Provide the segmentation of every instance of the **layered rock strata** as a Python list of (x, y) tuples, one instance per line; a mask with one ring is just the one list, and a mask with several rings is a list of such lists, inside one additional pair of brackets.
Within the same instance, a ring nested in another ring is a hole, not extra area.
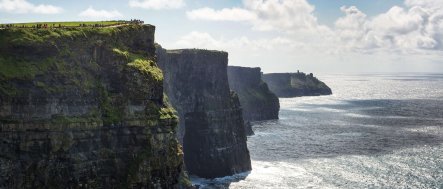
[(178, 138), (183, 141), (184, 157), (187, 170), (192, 174), (206, 178), (211, 178), (220, 177), (251, 170), (251, 163), (249, 153), (246, 142), (246, 137), (242, 114), (239, 101), (237, 95), (230, 91), (227, 76), (228, 53), (224, 52), (192, 49), (188, 50), (165, 50), (158, 46), (158, 59), (159, 65), (163, 71), (165, 76), (164, 85), (164, 89), (169, 98), (171, 103), (178, 113), (180, 120), (180, 131)]
[(185, 179), (179, 179), (182, 174), (183, 156), (181, 147), (175, 136), (177, 120), (172, 108), (165, 103), (162, 84), (163, 76), (155, 61), (154, 32), (156, 27), (149, 25), (131, 25), (123, 27), (107, 28), (12, 29), (0, 29), (0, 188), (178, 188), (188, 184)]
[(277, 96), (269, 90), (267, 84), (263, 81), (261, 77), (262, 73), (260, 68), (250, 68), (244, 67), (228, 66), (228, 76), (230, 88), (238, 94), (242, 108), (245, 121), (260, 121), (265, 120), (278, 119), (279, 107), (279, 100)]

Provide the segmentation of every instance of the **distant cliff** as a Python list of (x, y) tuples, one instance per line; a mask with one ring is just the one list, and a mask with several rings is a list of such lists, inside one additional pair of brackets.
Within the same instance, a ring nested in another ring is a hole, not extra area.
[(250, 68), (244, 67), (228, 66), (228, 76), (230, 88), (238, 94), (242, 108), (245, 121), (257, 121), (274, 119), (278, 119), (279, 107), (279, 100), (277, 96), (269, 90), (267, 85), (262, 79), (262, 74), (260, 68)]
[(271, 91), (275, 93), (279, 97), (290, 97), (311, 96), (328, 95), (332, 94), (331, 89), (324, 83), (319, 80), (311, 74), (305, 74), (300, 72), (298, 73), (278, 73), (264, 74), (263, 79), (268, 85)]
[(211, 178), (220, 177), (251, 170), (251, 163), (249, 153), (246, 142), (246, 137), (240, 104), (237, 95), (229, 90), (227, 75), (228, 54), (224, 52), (192, 49), (188, 50), (165, 50), (158, 46), (157, 52), (159, 65), (163, 71), (165, 76), (164, 84), (166, 94), (169, 96), (171, 104), (177, 109), (180, 121), (180, 133), (178, 137), (183, 140), (186, 167), (190, 174), (206, 178)]
[(180, 182), (179, 178), (182, 172), (183, 156), (181, 147), (175, 137), (177, 118), (164, 99), (162, 83), (163, 76), (155, 61), (154, 32), (156, 27), (149, 25), (129, 25), (124, 27), (106, 28), (25, 29), (0, 29), (0, 188), (175, 188), (182, 186), (188, 182)]

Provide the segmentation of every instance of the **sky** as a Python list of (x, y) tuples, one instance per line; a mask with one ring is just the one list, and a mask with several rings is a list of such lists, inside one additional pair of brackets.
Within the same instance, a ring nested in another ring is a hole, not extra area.
[(0, 0), (0, 23), (13, 23), (43, 21), (70, 21), (132, 19), (136, 18), (156, 26), (156, 41), (166, 49), (195, 48), (228, 51), (230, 65), (250, 67), (261, 67), (263, 72), (294, 72), (298, 70), (310, 73), (355, 73), (378, 72), (443, 72), (443, 0), (113, 0), (82, 0), (70, 1), (48, 0)]

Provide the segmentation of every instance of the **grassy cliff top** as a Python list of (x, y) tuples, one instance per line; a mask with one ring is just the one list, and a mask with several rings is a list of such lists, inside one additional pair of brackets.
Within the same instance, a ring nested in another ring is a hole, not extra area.
[(55, 22), (40, 22), (18, 23), (0, 23), (0, 29), (19, 28), (63, 28), (84, 27), (109, 27), (116, 26), (133, 24), (134, 25), (140, 25), (144, 24), (144, 21), (138, 20), (132, 20), (128, 21), (124, 20), (115, 20), (113, 21), (77, 21)]
[(39, 24), (43, 25), (46, 24), (50, 27), (54, 25), (56, 26), (60, 25), (68, 27), (76, 27), (80, 25), (80, 24), (93, 25), (98, 24), (106, 26), (109, 26), (117, 24), (123, 24), (127, 22), (125, 21), (89, 21), (85, 22), (79, 21), (73, 21), (71, 22), (39, 22), (21, 23), (15, 23), (1, 24), (4, 25), (11, 25), (15, 27), (20, 27), (24, 26), (27, 27), (31, 27), (36, 25)]
[[(44, 28), (20, 28), (12, 27), (0, 30), (0, 107), (16, 106), (20, 111), (0, 109), (0, 125), (5, 122), (14, 122), (40, 120), (47, 124), (47, 120), (55, 119), (55, 123), (64, 123), (102, 121), (107, 126), (127, 120), (136, 122), (131, 125), (141, 125), (138, 121), (167, 120), (173, 117), (173, 113), (162, 103), (163, 96), (162, 85), (163, 76), (155, 61), (154, 33), (156, 28), (151, 25), (144, 25), (140, 23), (130, 23), (113, 27), (66, 27)], [(147, 109), (151, 112), (144, 112), (145, 109), (126, 111), (125, 107), (142, 106), (149, 101), (150, 105)], [(57, 101), (57, 107), (75, 107), (64, 109), (51, 109), (43, 108), (53, 101)], [(146, 125), (154, 125), (158, 122), (152, 123), (142, 123)], [(36, 104), (32, 108), (26, 104)]]
[(234, 70), (243, 71), (257, 71), (261, 73), (261, 68), (259, 67), (250, 67), (234, 66), (230, 65), (229, 64), (228, 69), (234, 71)]
[[(155, 54), (153, 44), (155, 27), (150, 25), (132, 24), (127, 24), (116, 27), (79, 27), (45, 28), (16, 28), (0, 29), (0, 100), (2, 95), (12, 97), (27, 93), (28, 89), (15, 86), (14, 82), (31, 83), (46, 89), (50, 88), (50, 94), (57, 93), (61, 90), (55, 90), (56, 87), (63, 88), (65, 86), (59, 86), (53, 87), (49, 80), (58, 80), (51, 77), (54, 75), (59, 76), (66, 80), (71, 81), (83, 89), (89, 89), (94, 83), (92, 77), (95, 73), (89, 73), (85, 75), (85, 70), (97, 70), (99, 66), (97, 61), (105, 62), (109, 62), (106, 57), (117, 55), (112, 50), (116, 48), (131, 55), (139, 55), (135, 58), (129, 57), (123, 59), (129, 63), (127, 66), (135, 69), (146, 75), (150, 71), (154, 70), (155, 74), (150, 75), (159, 81), (161, 75), (158, 70), (150, 69), (153, 65), (152, 60)], [(106, 64), (101, 64), (101, 66), (106, 66)], [(126, 66), (123, 62), (121, 65)], [(83, 84), (87, 84), (86, 88)]]
[(177, 54), (186, 53), (220, 53), (227, 54), (227, 52), (223, 51), (214, 50), (200, 49), (174, 49), (172, 50), (167, 50), (167, 53)]
[[(82, 36), (86, 37), (89, 34), (100, 34), (109, 36), (129, 29), (154, 28), (154, 26), (146, 24), (117, 24), (119, 25), (98, 26), (100, 27), (88, 26), (81, 26), (76, 25), (75, 27), (58, 26), (52, 27), (52, 25), (46, 28), (38, 27), (24, 27), (26, 28), (18, 27), (13, 27), (1, 28), (2, 25), (0, 25), (0, 48), (6, 46), (27, 44), (26, 45), (32, 44), (33, 42), (48, 43), (50, 42), (47, 40), (51, 40), (58, 39), (62, 37), (67, 37), (72, 38), (78, 36)], [(110, 22), (108, 24), (114, 24), (117, 22)], [(93, 22), (83, 22), (86, 23), (95, 23)], [(64, 22), (67, 23), (75, 23), (73, 22)], [(31, 25), (34, 23), (26, 23)]]

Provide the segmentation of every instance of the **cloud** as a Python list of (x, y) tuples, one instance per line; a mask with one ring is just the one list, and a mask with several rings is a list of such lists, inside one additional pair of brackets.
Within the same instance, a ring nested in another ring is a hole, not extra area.
[(140, 8), (157, 10), (166, 9), (178, 9), (184, 6), (185, 5), (184, 0), (130, 0), (129, 2), (129, 6), (131, 7)]
[(245, 36), (240, 37), (232, 39), (216, 38), (208, 33), (204, 32), (193, 31), (183, 36), (174, 44), (173, 48), (186, 48), (193, 47), (207, 49), (214, 49), (228, 51), (241, 51), (248, 50), (253, 51), (283, 49), (297, 48), (299, 44), (295, 43), (288, 39), (280, 37), (259, 39), (251, 39)]
[[(213, 49), (225, 51), (229, 53), (229, 64), (241, 64), (244, 66), (257, 67), (261, 61), (273, 62), (270, 66), (280, 63), (279, 59), (289, 56), (293, 57), (301, 53), (305, 52), (300, 43), (295, 43), (289, 39), (280, 37), (252, 39), (246, 36), (242, 36), (231, 39), (220, 37), (216, 37), (208, 33), (204, 32), (193, 31), (183, 36), (172, 45), (167, 47), (171, 49), (178, 48), (188, 48), (193, 47), (201, 49)], [(261, 65), (265, 70), (267, 65)], [(272, 60), (265, 60), (270, 59)]]
[(441, 0), (405, 0), (405, 5), (409, 7), (418, 6), (429, 8), (442, 8), (443, 6), (443, 1)]
[(256, 15), (252, 12), (244, 9), (238, 8), (226, 8), (218, 11), (211, 8), (205, 7), (207, 8), (203, 8), (190, 11), (187, 12), (187, 17), (192, 20), (200, 20), (221, 21), (251, 21), (256, 19)]
[(257, 15), (257, 19), (253, 21), (253, 28), (257, 30), (268, 31), (277, 30), (290, 32), (299, 30), (312, 31), (318, 30), (321, 26), (317, 22), (317, 18), (312, 14), (315, 8), (311, 5), (305, 0), (262, 0), (258, 1), (254, 0), (244, 0), (244, 4), (245, 8), (253, 12)]
[(41, 4), (35, 5), (25, 0), (0, 0), (0, 11), (11, 13), (17, 13), (22, 14), (26, 13), (45, 14), (56, 14), (60, 13), (64, 10), (63, 9), (59, 7), (51, 5)]
[(443, 6), (436, 9), (436, 6), (441, 5), (442, 0), (427, 0), (423, 1), (405, 0), (406, 8), (394, 6), (386, 12), (375, 16), (374, 18), (369, 18), (363, 13), (355, 7), (342, 7), (345, 16), (338, 19), (335, 24), (335, 31), (341, 40), (339, 44), (343, 44), (349, 49), (363, 52), (378, 51), (394, 51), (398, 53), (408, 54), (415, 53), (430, 53), (424, 50), (443, 50), (442, 42), (443, 36)]
[(215, 39), (209, 34), (207, 33), (194, 31), (181, 37), (176, 43), (174, 47), (175, 48), (187, 48), (191, 47), (206, 48), (212, 49), (225, 50), (222, 46), (221, 42), (220, 42)]
[(314, 13), (315, 7), (306, 0), (243, 0), (243, 5), (239, 7), (216, 9), (206, 7), (193, 10), (187, 12), (187, 17), (192, 20), (221, 21), (230, 21), (250, 25), (250, 30), (262, 31), (265, 36), (275, 36), (271, 38), (259, 38), (252, 39), (244, 36), (232, 38), (215, 37), (208, 33), (195, 31), (180, 38), (174, 47), (183, 48), (202, 48), (222, 50), (228, 51), (240, 60), (242, 55), (246, 54), (254, 56), (260, 56), (265, 59), (264, 53), (277, 54), (281, 57), (287, 57), (287, 59), (297, 59), (298, 55), (310, 60), (306, 55), (311, 55), (315, 57), (335, 57), (339, 60), (345, 59), (349, 56), (358, 57), (379, 57), (378, 61), (390, 61), (399, 62), (399, 60), (410, 62), (424, 56), (435, 62), (439, 62), (443, 56), (443, 0), (404, 0), (404, 6), (394, 6), (387, 11), (377, 15), (368, 16), (356, 6), (344, 6), (339, 9), (344, 13), (335, 21), (333, 26), (326, 26), (319, 23)]
[(218, 10), (207, 8), (198, 9), (187, 12), (188, 18), (194, 20), (229, 21), (241, 21), (249, 23), (252, 30), (267, 31), (277, 31), (283, 33), (285, 37), (290, 39), (295, 42), (302, 42), (326, 48), (330, 47), (329, 52), (346, 50), (359, 51), (365, 53), (369, 53), (370, 51), (392, 49), (399, 52), (405, 52), (425, 50), (443, 50), (443, 0), (405, 0), (406, 7), (395, 6), (386, 12), (370, 18), (364, 13), (354, 6), (348, 7), (344, 6), (340, 9), (345, 15), (336, 20), (334, 27), (328, 27), (318, 23), (317, 18), (314, 14), (315, 7), (304, 0), (243, 0), (243, 6)]
[(353, 6), (349, 7), (343, 6), (339, 9), (347, 16), (339, 18), (335, 23), (336, 28), (340, 30), (363, 30), (365, 26), (367, 17), (367, 15), (360, 11), (357, 7)]
[(119, 18), (123, 16), (119, 11), (115, 10), (110, 11), (104, 10), (97, 10), (92, 7), (89, 7), (89, 8), (83, 11), (79, 14), (80, 17), (84, 17), (84, 18), (100, 20), (101, 19), (110, 19)]
[(188, 11), (187, 15), (188, 18), (194, 20), (230, 21), (245, 21), (251, 24), (254, 30), (265, 31), (274, 31), (291, 32), (302, 31), (306, 33), (309, 32), (326, 32), (327, 28), (318, 24), (317, 19), (313, 14), (315, 8), (305, 0), (243, 0), (243, 8), (227, 8), (219, 10), (215, 10), (209, 7)]
[(423, 23), (427, 16), (427, 13), (422, 9), (418, 8), (412, 9), (408, 11), (403, 8), (396, 6), (394, 6), (387, 12), (378, 16), (372, 20), (372, 28), (377, 31), (382, 32), (387, 35), (404, 35), (414, 31), (418, 30)]
[(292, 70), (301, 69), (299, 64), (310, 64), (314, 61), (321, 62), (328, 62), (329, 55), (325, 55), (314, 45), (307, 45), (304, 43), (295, 41), (291, 39), (283, 37), (256, 38), (252, 38), (249, 36), (243, 36), (232, 38), (225, 38), (222, 36), (215, 36), (205, 32), (193, 31), (179, 38), (174, 44), (165, 46), (164, 47), (168, 49), (194, 48), (205, 49), (211, 49), (227, 51), (229, 54), (229, 65), (238, 65), (252, 67), (260, 67), (267, 72), (271, 71), (278, 72), (286, 72)]

